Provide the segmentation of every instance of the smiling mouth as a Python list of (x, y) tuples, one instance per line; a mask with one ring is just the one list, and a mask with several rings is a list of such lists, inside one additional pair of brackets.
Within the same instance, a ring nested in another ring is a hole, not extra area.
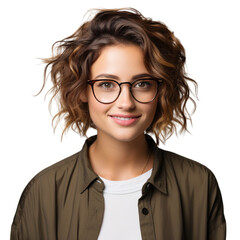
[(119, 115), (121, 114), (117, 115), (118, 114), (114, 115), (109, 115), (110, 117), (122, 120), (125, 120), (136, 119), (142, 116), (140, 115)]
[(115, 118), (121, 120), (129, 120), (138, 118), (140, 117), (120, 117), (116, 116), (112, 116), (110, 117)]
[(124, 115), (125, 116), (119, 115), (109, 115), (112, 119), (113, 121), (119, 125), (124, 126), (129, 126), (135, 123), (141, 116), (141, 115), (136, 116)]

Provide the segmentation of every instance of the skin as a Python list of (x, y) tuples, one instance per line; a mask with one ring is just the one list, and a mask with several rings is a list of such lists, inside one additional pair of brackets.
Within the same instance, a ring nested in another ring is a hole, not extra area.
[[(145, 139), (144, 132), (152, 122), (156, 111), (157, 103), (157, 97), (152, 103), (140, 103), (134, 100), (130, 93), (128, 84), (124, 84), (120, 95), (116, 101), (110, 104), (105, 104), (99, 103), (95, 98), (89, 85), (87, 91), (87, 101), (91, 118), (97, 129), (97, 140), (90, 146), (89, 153), (90, 162), (94, 171), (99, 175), (110, 180), (124, 180), (132, 178), (142, 174), (143, 168), (145, 172), (152, 168), (153, 160), (153, 156), (149, 155), (148, 147)], [(92, 65), (90, 70), (92, 79), (110, 78), (106, 75), (114, 75), (115, 77), (111, 76), (111, 78), (120, 82), (132, 82), (134, 76), (141, 74), (149, 74), (144, 64), (144, 60), (143, 53), (140, 47), (130, 44), (117, 44), (119, 45), (108, 46), (103, 48), (99, 57)], [(136, 116), (137, 120), (132, 124), (125, 126), (114, 121), (113, 115), (124, 115)]]

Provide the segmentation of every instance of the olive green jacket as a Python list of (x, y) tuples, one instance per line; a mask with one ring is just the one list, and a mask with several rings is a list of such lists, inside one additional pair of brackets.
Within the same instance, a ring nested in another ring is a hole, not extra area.
[[(138, 202), (140, 227), (143, 240), (224, 240), (226, 236), (226, 227), (221, 194), (216, 179), (211, 171), (201, 164), (170, 152), (159, 149), (151, 137), (145, 135), (155, 154), (153, 170), (151, 176), (142, 188), (142, 196)], [(37, 174), (26, 187), (20, 199), (11, 229), (11, 240), (97, 240), (100, 231), (104, 213), (104, 199), (103, 194), (104, 184), (92, 170), (88, 158), (88, 149), (90, 145), (97, 137), (88, 138), (81, 151), (53, 165)]]

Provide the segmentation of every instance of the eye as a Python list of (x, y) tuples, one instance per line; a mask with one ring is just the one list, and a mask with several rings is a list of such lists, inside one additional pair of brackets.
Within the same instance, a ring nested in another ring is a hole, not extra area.
[(108, 91), (106, 92), (118, 91), (119, 87), (118, 88), (118, 84), (113, 81), (109, 80), (104, 80), (106, 79), (99, 81), (98, 80), (95, 84), (95, 89), (99, 91), (104, 91), (104, 92)]
[(100, 81), (96, 83), (97, 87), (99, 88), (108, 89), (112, 89), (116, 87), (116, 83), (115, 83), (111, 81)]
[(152, 84), (150, 81), (146, 80), (140, 80), (136, 82), (133, 86), (134, 88), (145, 89), (150, 88)]

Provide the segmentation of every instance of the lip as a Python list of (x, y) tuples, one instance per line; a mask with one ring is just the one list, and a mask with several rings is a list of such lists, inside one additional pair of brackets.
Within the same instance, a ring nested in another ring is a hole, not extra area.
[(137, 121), (138, 121), (141, 116), (142, 115), (131, 115), (127, 114), (129, 115), (121, 114), (116, 114), (112, 115), (109, 115), (109, 116), (113, 121), (119, 125), (124, 126), (129, 126), (136, 122)]

